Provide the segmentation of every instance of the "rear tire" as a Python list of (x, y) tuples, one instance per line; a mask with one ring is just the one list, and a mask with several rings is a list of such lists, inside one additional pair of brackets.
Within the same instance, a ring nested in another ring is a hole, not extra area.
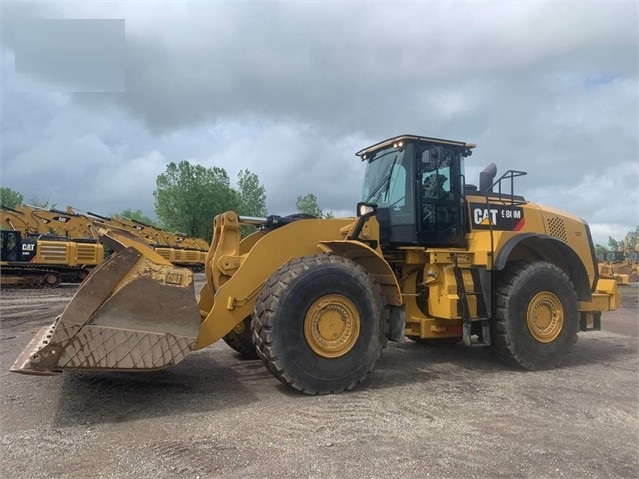
[(491, 327), (491, 350), (495, 356), (504, 361), (531, 370), (549, 369), (559, 366), (567, 357), (576, 341), (579, 328), (579, 308), (577, 296), (573, 284), (563, 270), (548, 262), (528, 263), (514, 263), (498, 278), (493, 297), (493, 315)]
[(228, 345), (246, 359), (252, 360), (259, 359), (252, 339), (251, 322), (251, 317), (247, 317), (232, 330), (223, 337), (223, 339), (226, 343)]
[(321, 254), (291, 260), (274, 273), (264, 285), (253, 313), (253, 340), (259, 356), (272, 374), (283, 383), (308, 394), (322, 394), (349, 390), (362, 381), (378, 360), (384, 343), (385, 309), (381, 288), (363, 268), (352, 261), (338, 256)]

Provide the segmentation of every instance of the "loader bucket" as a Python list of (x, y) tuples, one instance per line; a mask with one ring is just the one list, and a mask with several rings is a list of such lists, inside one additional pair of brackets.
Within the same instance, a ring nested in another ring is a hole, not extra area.
[(126, 370), (131, 371), (160, 369), (177, 363), (189, 354), (198, 334), (201, 316), (194, 295), (192, 273), (187, 269), (176, 267), (165, 261), (151, 249), (143, 245), (135, 245), (121, 250), (92, 271), (83, 283), (62, 314), (49, 327), (43, 327), (17, 358), (10, 370), (17, 373), (44, 375), (56, 374), (65, 370)]

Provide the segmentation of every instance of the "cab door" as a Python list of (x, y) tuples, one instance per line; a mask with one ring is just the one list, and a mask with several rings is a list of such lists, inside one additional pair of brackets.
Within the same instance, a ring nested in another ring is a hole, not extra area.
[(417, 157), (418, 217), (418, 237), (420, 242), (428, 246), (466, 246), (464, 222), (464, 213), (462, 192), (463, 180), (461, 172), (461, 151), (456, 148), (436, 145), (425, 145), (418, 153)]

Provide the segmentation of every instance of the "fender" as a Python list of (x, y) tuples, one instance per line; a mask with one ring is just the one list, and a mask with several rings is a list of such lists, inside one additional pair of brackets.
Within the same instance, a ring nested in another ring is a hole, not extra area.
[(320, 241), (318, 246), (325, 252), (335, 254), (351, 260), (359, 264), (367, 270), (374, 278), (381, 287), (388, 305), (400, 307), (404, 305), (401, 294), (401, 290), (394, 273), (386, 261), (377, 251), (362, 243), (356, 240), (342, 240), (340, 241)]
[(499, 271), (504, 269), (509, 259), (512, 252), (519, 246), (524, 246), (538, 254), (541, 257), (548, 258), (548, 251), (557, 251), (565, 261), (568, 268), (566, 272), (572, 281), (580, 301), (591, 301), (592, 288), (596, 286), (596, 280), (591, 288), (591, 286), (585, 266), (575, 251), (563, 242), (552, 236), (532, 233), (523, 233), (510, 238), (502, 247), (496, 257), (493, 267), (494, 270)]

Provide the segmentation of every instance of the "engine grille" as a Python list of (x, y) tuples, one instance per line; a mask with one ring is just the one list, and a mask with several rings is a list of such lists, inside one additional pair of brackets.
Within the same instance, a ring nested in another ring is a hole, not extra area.
[(562, 218), (556, 217), (552, 217), (547, 220), (549, 234), (567, 243), (568, 239), (566, 233), (565, 224)]

